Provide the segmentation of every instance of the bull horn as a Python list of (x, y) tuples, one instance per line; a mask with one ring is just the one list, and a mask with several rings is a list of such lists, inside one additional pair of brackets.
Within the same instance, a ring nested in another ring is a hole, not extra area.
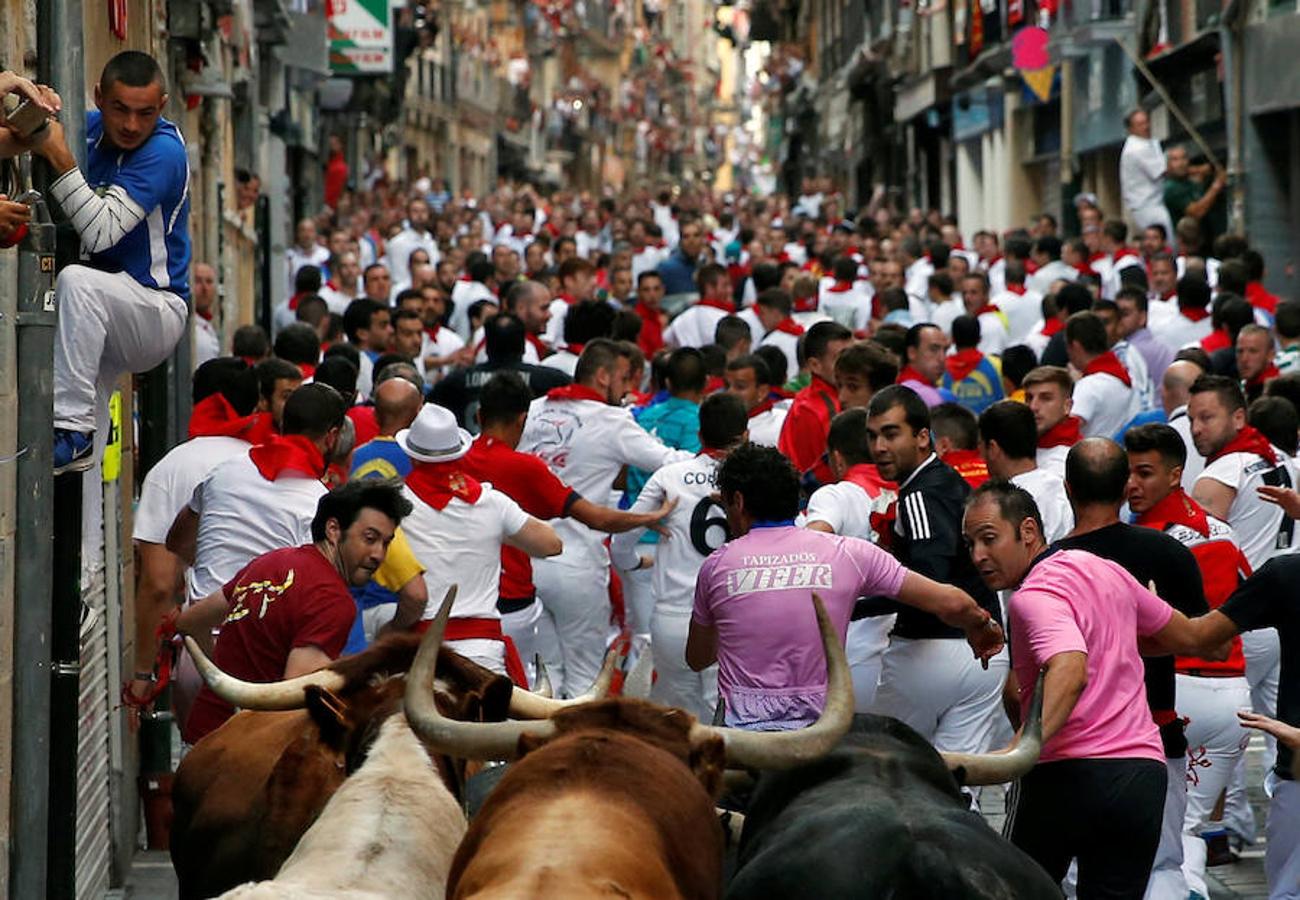
[[(545, 719), (563, 709), (604, 698), (609, 691), (615, 671), (621, 666), (624, 655), (620, 645), (616, 644), (607, 651), (601, 670), (586, 692), (567, 700), (553, 699), (538, 692), (530, 692), (518, 686), (514, 687), (509, 706), (509, 715), (519, 719)], [(549, 675), (546, 683), (549, 688)]]
[(540, 654), (535, 654), (535, 667), (536, 673), (534, 690), (531, 692), (536, 696), (546, 699), (552, 699), (554, 695), (553, 686), (542, 658)]
[(833, 749), (850, 728), (854, 710), (852, 682), (843, 644), (827, 614), (820, 595), (813, 593), (812, 599), (826, 657), (828, 686), (824, 710), (815, 723), (803, 729), (779, 732), (760, 732), (696, 724), (691, 729), (692, 745), (712, 736), (719, 736), (725, 741), (728, 765), (758, 769), (781, 769), (792, 768), (818, 759)]
[(1026, 722), (1020, 733), (1011, 746), (1004, 750), (992, 753), (972, 754), (945, 752), (940, 753), (949, 769), (955, 773), (961, 769), (965, 774), (960, 780), (964, 785), (975, 786), (999, 784), (1011, 782), (1029, 772), (1037, 762), (1042, 746), (1042, 713), (1044, 673), (1040, 672), (1033, 692)]
[[(455, 595), (454, 586), (449, 592), (422, 640), (406, 680), (404, 707), (410, 727), (430, 748), (454, 757), (481, 760), (510, 760), (517, 757), (519, 738), (527, 734), (548, 737), (554, 735), (554, 725), (548, 721), (473, 723), (462, 722), (445, 718), (439, 712), (431, 689), (437, 658)], [(515, 696), (522, 693), (516, 688)]]
[(290, 679), (269, 683), (253, 683), (236, 678), (221, 670), (203, 651), (199, 644), (190, 635), (184, 635), (184, 642), (196, 668), (214, 694), (224, 701), (240, 709), (264, 711), (279, 711), (301, 709), (305, 704), (305, 689), (312, 685), (334, 692), (341, 691), (345, 684), (344, 676), (328, 668)]

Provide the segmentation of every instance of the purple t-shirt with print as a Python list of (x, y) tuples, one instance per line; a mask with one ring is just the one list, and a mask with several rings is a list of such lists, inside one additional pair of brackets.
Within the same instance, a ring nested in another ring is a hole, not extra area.
[(811, 598), (813, 591), (820, 595), (842, 643), (856, 599), (863, 596), (897, 596), (907, 570), (888, 553), (867, 541), (783, 525), (757, 528), (719, 548), (706, 559), (696, 581), (693, 620), (718, 631), (719, 690), (725, 701), (726, 725), (762, 730), (784, 730), (802, 727), (816, 719), (825, 704), (826, 664)]

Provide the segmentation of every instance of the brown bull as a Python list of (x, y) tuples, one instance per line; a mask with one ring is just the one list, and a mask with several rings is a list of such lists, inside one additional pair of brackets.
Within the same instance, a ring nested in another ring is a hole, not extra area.
[[(245, 708), (197, 744), (183, 759), (174, 782), (171, 854), (183, 898), (211, 897), (244, 882), (272, 879), (342, 782), (361, 765), (382, 724), (401, 708), (405, 672), (409, 669), (419, 643), (418, 635), (393, 635), (357, 655), (340, 659), (323, 671), (276, 685), (241, 685), (247, 693), (265, 689), (266, 698), (242, 695), (208, 671), (216, 690), (232, 703)], [(440, 710), (457, 720), (504, 720), (511, 702), (511, 682), (445, 649), (437, 659), (437, 702)], [(458, 795), (463, 763), (442, 755), (433, 760), (450, 791)], [(295, 704), (302, 708), (283, 711), (248, 711), (261, 705), (284, 706)], [(201, 669), (211, 665), (204, 657), (196, 657)]]
[(406, 693), (406, 713), (412, 728), (429, 746), (454, 755), (482, 759), (522, 759), (503, 778), (475, 818), (453, 861), (448, 883), (448, 897), (575, 897), (714, 898), (720, 894), (723, 840), (714, 805), (726, 767), (783, 768), (818, 758), (836, 744), (852, 723), (852, 687), (843, 650), (819, 600), (813, 600), (827, 655), (829, 687), (825, 711), (819, 721), (802, 731), (764, 734), (702, 725), (685, 712), (623, 697), (561, 710), (545, 721), (475, 724), (451, 721), (441, 715), (424, 685), (450, 609), (444, 605), (416, 659)]

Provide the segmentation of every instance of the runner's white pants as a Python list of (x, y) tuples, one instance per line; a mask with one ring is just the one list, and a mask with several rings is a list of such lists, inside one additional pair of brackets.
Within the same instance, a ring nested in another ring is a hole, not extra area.
[(718, 698), (716, 663), (697, 673), (685, 663), (685, 651), (691, 616), (690, 608), (666, 608), (667, 604), (658, 604), (650, 621), (655, 677), (649, 699), (656, 703), (680, 708), (696, 716), (701, 722), (708, 723), (712, 721)]
[[(554, 641), (542, 641), (541, 650), (557, 697), (573, 696), (587, 690), (598, 674), (604, 657), (610, 615), (608, 562), (598, 566), (587, 564), (574, 565), (553, 558), (533, 560), (533, 578), (539, 600), (554, 632)], [(539, 634), (545, 634), (546, 626), (539, 626)]]
[[(652, 587), (653, 567), (634, 570), (619, 570), (619, 576), (622, 582), (624, 601), (628, 628), (633, 635), (651, 633), (651, 620), (655, 607), (655, 598)], [(654, 558), (657, 553), (658, 543), (638, 543), (636, 549), (639, 555)]]
[(866, 713), (872, 710), (878, 688), (884, 653), (889, 644), (889, 632), (892, 628), (896, 617), (889, 615), (849, 621), (846, 639), (846, 654), (850, 667), (854, 692), (855, 712)]
[(56, 286), (58, 313), (54, 352), (54, 427), (82, 432), (96, 431), (96, 407), (104, 407), (115, 383), (123, 374), (146, 372), (168, 359), (184, 332), (188, 310), (186, 302), (170, 291), (147, 288), (125, 273), (109, 273), (81, 265), (71, 265), (58, 274)]
[(996, 718), (1002, 715), (1001, 690), (1009, 668), (1009, 660), (1005, 650), (991, 661), (986, 671), (974, 657), (970, 646), (962, 639), (912, 639), (893, 637), (883, 655), (880, 681), (872, 712), (897, 718), (911, 727), (941, 751), (982, 752), (990, 749)]
[(1165, 802), (1159, 842), (1145, 894), (1145, 900), (1187, 900), (1188, 889), (1182, 869), (1184, 857), (1183, 846), (1183, 826), (1187, 803), (1187, 756), (1166, 760), (1168, 773)]
[(1237, 720), (1236, 711), (1250, 706), (1250, 689), (1246, 677), (1202, 677), (1178, 674), (1176, 678), (1178, 713), (1189, 720), (1186, 729), (1188, 746), (1187, 805), (1183, 825), (1183, 870), (1188, 890), (1206, 897), (1211, 896), (1205, 881), (1207, 847), (1200, 835), (1209, 823), (1220, 794), (1227, 788), (1239, 760), (1243, 759), (1248, 735)]
[(543, 615), (541, 604), (535, 601), (526, 607), (514, 612), (501, 614), (502, 632), (511, 639), (515, 646), (528, 677), (530, 687), (536, 686), (537, 676), (535, 658), (540, 651), (538, 636), (538, 624)]
[[(1278, 682), (1280, 671), (1280, 643), (1276, 629), (1269, 628), (1244, 632), (1241, 636), (1247, 666), (1246, 677), (1250, 686), (1250, 706), (1255, 712), (1276, 717)], [(1239, 760), (1228, 788), (1224, 809), (1223, 824), (1248, 843), (1254, 843), (1256, 836), (1256, 825), (1247, 795), (1246, 782), (1246, 763), (1244, 753)], [(1265, 735), (1266, 753), (1263, 762), (1266, 770), (1271, 769), (1276, 755), (1276, 740), (1270, 735)]]
[(1265, 781), (1265, 789), (1271, 798), (1268, 817), (1265, 871), (1270, 889), (1269, 900), (1300, 900), (1300, 782), (1281, 779), (1271, 770)]

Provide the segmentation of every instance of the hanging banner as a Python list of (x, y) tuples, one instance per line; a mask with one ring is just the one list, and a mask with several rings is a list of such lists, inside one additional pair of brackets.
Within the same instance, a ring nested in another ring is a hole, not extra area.
[(1012, 39), (1012, 64), (1020, 73), (1028, 91), (1039, 103), (1046, 103), (1051, 97), (1058, 67), (1051, 63), (1048, 49), (1049, 35), (1045, 29), (1038, 27), (1024, 27), (1017, 31)]
[(1007, 7), (1007, 21), (1009, 26), (1019, 25), (1023, 21), (1024, 15), (1024, 0), (1008, 0)]
[(391, 0), (327, 0), (327, 6), (330, 71), (337, 75), (363, 75), (392, 73), (394, 63)]

